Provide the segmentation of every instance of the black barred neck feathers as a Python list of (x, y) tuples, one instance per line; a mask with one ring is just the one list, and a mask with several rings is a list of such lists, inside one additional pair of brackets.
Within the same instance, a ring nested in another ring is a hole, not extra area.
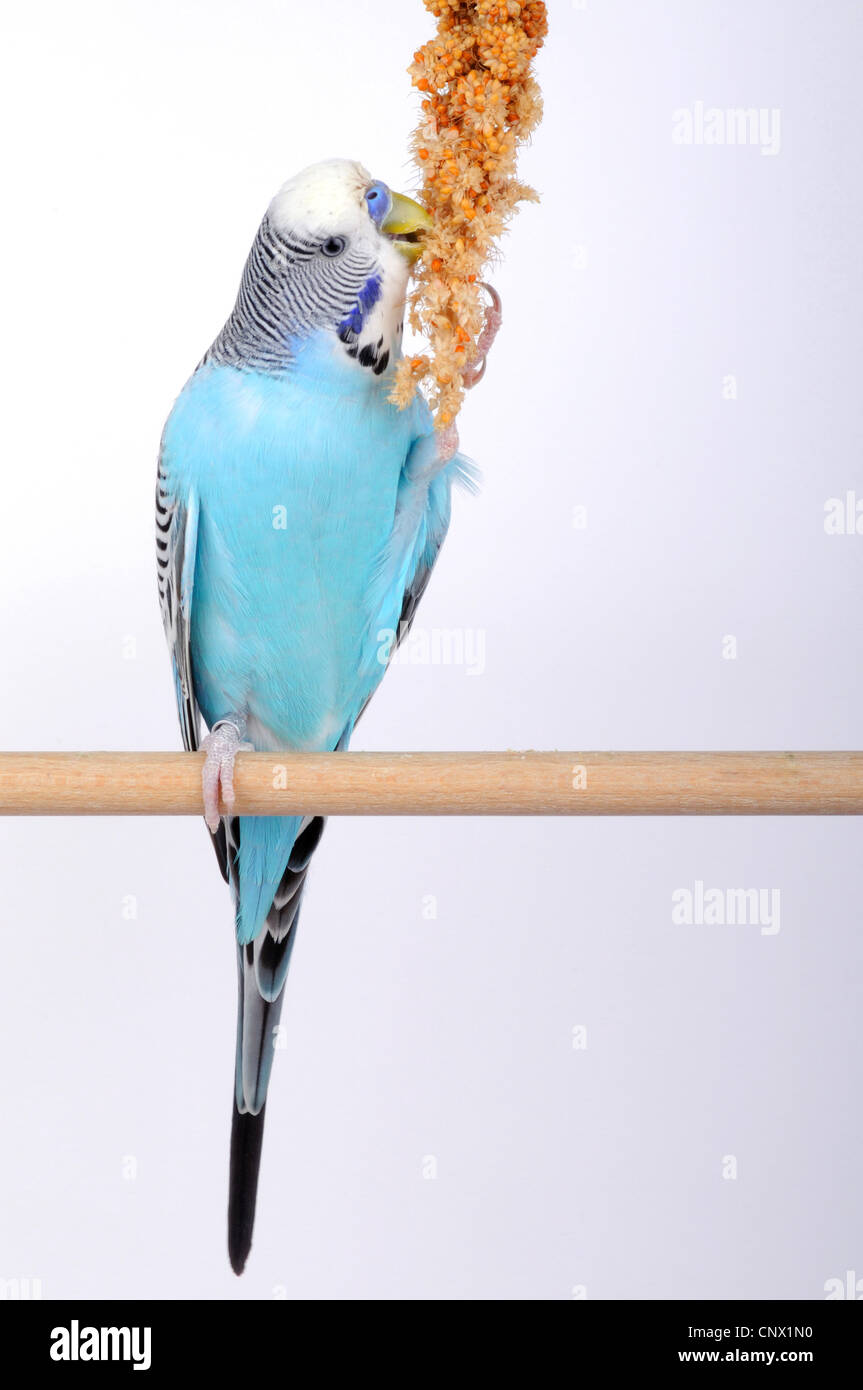
[(202, 362), (211, 362), (273, 374), (288, 371), (299, 344), (318, 330), (331, 330), (343, 343), (346, 355), (379, 374), (385, 369), (401, 334), (401, 319), (387, 327), (379, 310), (382, 282), (380, 268), (359, 248), (348, 248), (337, 260), (322, 254), (318, 244), (276, 233), (267, 215), (261, 225), (246, 264), (234, 310)]

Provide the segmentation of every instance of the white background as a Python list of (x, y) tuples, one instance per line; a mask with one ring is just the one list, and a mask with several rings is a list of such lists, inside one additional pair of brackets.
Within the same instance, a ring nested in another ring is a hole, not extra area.
[[(44, 1296), (435, 1298), (704, 1297), (823, 1297), (825, 1281), (862, 1268), (859, 827), (857, 820), (332, 820), (315, 861), (285, 1007), (288, 1048), (275, 1059), (254, 1251), (242, 1281), (229, 1273), (224, 1226), (234, 1039), (235, 970), (230, 902), (197, 819), (21, 820), (0, 823), (0, 1278), (40, 1279)], [(417, 622), (425, 628), (482, 629), (486, 669), (402, 665), (391, 671), (357, 735), (360, 748), (838, 748), (861, 746), (861, 537), (824, 534), (824, 502), (857, 487), (861, 496), (860, 7), (848, 0), (814, 6), (801, 0), (589, 0), (589, 8), (551, 3), (551, 34), (539, 64), (547, 114), (522, 165), (543, 200), (517, 218), (495, 275), (506, 317), (487, 375), (461, 415), (462, 444), (485, 471), (482, 496), (457, 499), (451, 534)], [(174, 397), (227, 315), (258, 220), (282, 179), (318, 157), (353, 156), (395, 187), (415, 188), (405, 152), (416, 106), (404, 68), (432, 25), (419, 2), (46, 3), (5, 8), (1, 66), (3, 287), (2, 741), (11, 749), (174, 748), (180, 745), (155, 593), (152, 505), (158, 435)], [(780, 152), (674, 144), (672, 112), (694, 104), (780, 108)], [(782, 928), (674, 926), (670, 894), (700, 879), (710, 886), (779, 888)], [(737, 1157), (737, 1180), (722, 1179), (725, 1155)], [(587, 1027), (587, 1050), (572, 1049), (575, 1026)]]

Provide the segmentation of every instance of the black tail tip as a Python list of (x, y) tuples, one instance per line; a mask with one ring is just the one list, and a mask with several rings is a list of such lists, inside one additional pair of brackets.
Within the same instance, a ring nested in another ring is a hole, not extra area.
[(234, 1104), (231, 1139), (228, 1216), (228, 1250), (231, 1267), (237, 1276), (243, 1273), (252, 1243), (259, 1170), (263, 1137), (265, 1106), (258, 1115), (240, 1113)]

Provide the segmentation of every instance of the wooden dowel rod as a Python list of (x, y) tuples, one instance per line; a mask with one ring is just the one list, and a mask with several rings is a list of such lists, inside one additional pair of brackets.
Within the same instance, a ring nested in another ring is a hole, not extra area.
[[(242, 752), (236, 760), (236, 811), (249, 815), (305, 813), (364, 815), (753, 815), (863, 814), (863, 752), (527, 752), (278, 754)], [(0, 753), (0, 815), (197, 815), (202, 811), (201, 778), (203, 754), (106, 752), (78, 753)]]

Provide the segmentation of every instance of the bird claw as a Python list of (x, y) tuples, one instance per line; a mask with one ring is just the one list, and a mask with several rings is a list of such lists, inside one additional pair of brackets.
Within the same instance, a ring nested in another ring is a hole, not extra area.
[(442, 463), (448, 463), (459, 450), (459, 435), (455, 421), (451, 423), (438, 431), (438, 457)]
[(217, 831), (220, 823), (220, 796), (228, 813), (236, 800), (233, 780), (235, 759), (238, 751), (252, 751), (254, 745), (242, 741), (240, 728), (231, 721), (218, 721), (202, 741), (201, 746), (206, 755), (202, 776), (202, 784), (205, 820), (212, 834)]
[(463, 374), (463, 381), (466, 389), (472, 389), (484, 376), (487, 364), (487, 358), (502, 323), (502, 301), (497, 291), (488, 282), (482, 282), (482, 286), (490, 296), (491, 302), (485, 312), (484, 325), (477, 342), (477, 356), (475, 361), (467, 366)]

